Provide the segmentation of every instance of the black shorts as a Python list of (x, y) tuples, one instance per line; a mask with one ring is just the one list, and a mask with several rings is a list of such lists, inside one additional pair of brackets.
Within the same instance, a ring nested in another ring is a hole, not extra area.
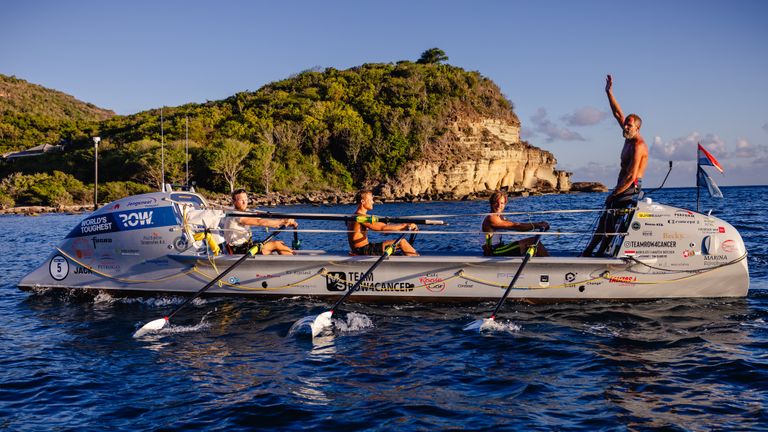
[(247, 253), (251, 247), (255, 246), (251, 241), (247, 241), (242, 244), (235, 246), (227, 244), (226, 247), (226, 251), (231, 255), (242, 255)]
[(483, 247), (484, 256), (521, 256), (524, 254), (520, 246), (519, 242), (512, 242), (510, 243), (500, 243), (496, 245), (491, 246), (485, 245)]
[(369, 243), (363, 246), (352, 249), (352, 254), (357, 255), (382, 255), (384, 251), (384, 247), (382, 242), (377, 243)]
[(612, 200), (607, 203), (607, 209), (618, 209), (630, 207), (636, 203), (640, 195), (642, 182), (639, 179), (638, 182), (630, 187), (626, 190), (620, 194), (615, 196)]

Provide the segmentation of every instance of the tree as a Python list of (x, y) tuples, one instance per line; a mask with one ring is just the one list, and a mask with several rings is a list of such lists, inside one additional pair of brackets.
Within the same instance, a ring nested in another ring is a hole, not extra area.
[(275, 164), (274, 160), (275, 146), (271, 140), (272, 134), (268, 132), (263, 134), (265, 138), (263, 142), (257, 143), (254, 148), (254, 156), (253, 163), (256, 168), (256, 171), (261, 174), (261, 183), (264, 188), (265, 193), (269, 194), (271, 185), (275, 174)]
[(222, 174), (225, 180), (230, 185), (230, 194), (234, 191), (237, 178), (244, 167), (242, 163), (251, 150), (252, 144), (248, 142), (227, 138), (222, 141), (220, 146), (211, 154), (211, 171)]
[(134, 165), (138, 167), (138, 173), (132, 177), (147, 184), (153, 185), (162, 190), (162, 182), (180, 184), (185, 181), (185, 162), (186, 158), (182, 141), (169, 142), (163, 149), (160, 143), (152, 140), (143, 140), (128, 144), (126, 149), (129, 156), (126, 161), (126, 166)]
[(417, 62), (419, 64), (435, 64), (449, 60), (448, 57), (444, 51), (438, 48), (432, 48), (422, 52), (421, 56)]

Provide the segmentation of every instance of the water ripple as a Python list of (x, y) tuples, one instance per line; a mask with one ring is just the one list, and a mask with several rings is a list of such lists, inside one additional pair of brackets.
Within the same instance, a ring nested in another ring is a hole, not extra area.
[[(335, 332), (324, 338), (297, 337), (288, 333), (297, 320), (327, 310), (328, 303), (305, 299), (263, 300), (207, 297), (184, 308), (166, 331), (138, 339), (130, 337), (139, 326), (168, 312), (183, 302), (184, 297), (123, 298), (100, 294), (94, 297), (46, 291), (23, 293), (14, 288), (15, 281), (50, 251), (50, 245), (38, 239), (42, 229), (54, 238), (65, 236), (80, 216), (0, 217), (0, 223), (13, 224), (14, 230), (0, 230), (0, 240), (18, 245), (18, 252), (7, 257), (2, 269), (4, 295), (0, 301), (0, 427), (5, 430), (251, 430), (255, 429), (432, 430), (438, 429), (503, 430), (765, 430), (768, 369), (768, 244), (761, 201), (748, 199), (766, 192), (765, 188), (723, 188), (741, 207), (705, 201), (718, 215), (738, 223), (748, 247), (752, 289), (747, 299), (682, 299), (634, 303), (601, 302), (542, 305), (507, 303), (498, 315), (503, 331), (466, 332), (466, 324), (488, 316), (494, 302), (468, 306), (433, 306), (417, 304), (386, 306), (347, 304), (335, 318)], [(394, 204), (382, 206), (382, 214), (472, 213), (485, 211), (485, 202)], [(601, 195), (536, 197), (513, 201), (511, 209), (598, 206)], [(662, 190), (657, 199), (673, 202), (690, 198), (690, 190)], [(557, 215), (552, 221), (578, 231), (581, 222), (571, 215)], [(457, 230), (473, 227), (476, 221), (467, 217), (451, 223)], [(578, 249), (569, 239), (551, 239), (554, 247)], [(432, 238), (418, 240), (423, 247), (447, 246)], [(318, 248), (338, 243), (332, 237), (316, 239)]]

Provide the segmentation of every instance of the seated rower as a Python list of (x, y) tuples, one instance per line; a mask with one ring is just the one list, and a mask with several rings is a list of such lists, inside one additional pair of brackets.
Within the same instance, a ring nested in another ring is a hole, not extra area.
[[(348, 241), (352, 255), (382, 255), (386, 247), (394, 243), (394, 240), (387, 240), (383, 242), (373, 243), (369, 242), (367, 234), (368, 229), (376, 231), (397, 231), (410, 230), (414, 231), (418, 229), (415, 223), (407, 224), (394, 224), (390, 225), (382, 222), (362, 222), (352, 221), (348, 223)], [(373, 209), (373, 193), (369, 190), (362, 190), (357, 193), (355, 198), (358, 207), (354, 215), (367, 215), (368, 211)], [(401, 239), (395, 247), (400, 249), (406, 256), (419, 256), (417, 252), (407, 240)]]
[[(486, 233), (483, 248), (484, 256), (523, 256), (528, 247), (535, 243), (535, 238), (531, 237), (508, 243), (500, 242), (496, 244), (492, 244), (494, 232), (498, 230), (527, 231), (531, 231), (535, 229), (541, 229), (545, 230), (549, 229), (549, 224), (544, 221), (529, 223), (521, 223), (508, 220), (501, 215), (507, 202), (507, 197), (505, 193), (496, 190), (491, 196), (489, 200), (491, 213), (484, 218), (482, 225), (482, 231)], [(549, 256), (548, 252), (542, 243), (539, 243), (535, 256)]]
[[(297, 227), (298, 225), (294, 219), (274, 219), (251, 217), (225, 217), (223, 223), (224, 235), (226, 242), (226, 250), (231, 254), (245, 254), (255, 244), (252, 237), (250, 226), (261, 226), (273, 228), (288, 227)], [(275, 240), (264, 243), (259, 253), (266, 255), (276, 252), (281, 255), (293, 255), (293, 250), (281, 241)], [(237, 189), (232, 194), (233, 206), (238, 211), (247, 211), (248, 205), (248, 195), (244, 189)]]

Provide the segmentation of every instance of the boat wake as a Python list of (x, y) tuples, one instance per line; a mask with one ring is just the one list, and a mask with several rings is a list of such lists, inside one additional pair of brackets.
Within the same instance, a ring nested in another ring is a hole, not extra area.
[(369, 329), (374, 328), (374, 325), (372, 321), (367, 315), (353, 312), (349, 312), (346, 316), (346, 320), (334, 320), (333, 322), (336, 329), (341, 333), (345, 333), (347, 334), (360, 332)]
[[(147, 306), (153, 308), (161, 308), (175, 306), (183, 303), (187, 298), (180, 296), (142, 297), (116, 297), (104, 292), (102, 292), (94, 297), (93, 304), (112, 304), (116, 303), (125, 304), (138, 304)], [(200, 307), (209, 304), (207, 300), (199, 297), (192, 300), (191, 305)]]
[(159, 329), (143, 330), (142, 323), (137, 323), (138, 331), (134, 333), (133, 337), (137, 339), (148, 337), (154, 339), (164, 336), (176, 334), (193, 333), (202, 331), (210, 328), (210, 323), (206, 322), (204, 317), (198, 324), (192, 325), (167, 325)]
[(172, 325), (165, 328), (160, 331), (161, 333), (168, 334), (176, 334), (193, 333), (209, 329), (211, 325), (203, 319), (201, 322), (195, 325), (186, 325), (188, 326), (180, 325)]
[(324, 322), (321, 325), (323, 331), (319, 333), (313, 331), (313, 324), (316, 325), (317, 315), (307, 316), (295, 322), (289, 330), (288, 336), (295, 337), (305, 336), (316, 337), (321, 335), (338, 334), (354, 334), (374, 327), (373, 321), (366, 315), (349, 311), (343, 319), (332, 318), (329, 324)]

